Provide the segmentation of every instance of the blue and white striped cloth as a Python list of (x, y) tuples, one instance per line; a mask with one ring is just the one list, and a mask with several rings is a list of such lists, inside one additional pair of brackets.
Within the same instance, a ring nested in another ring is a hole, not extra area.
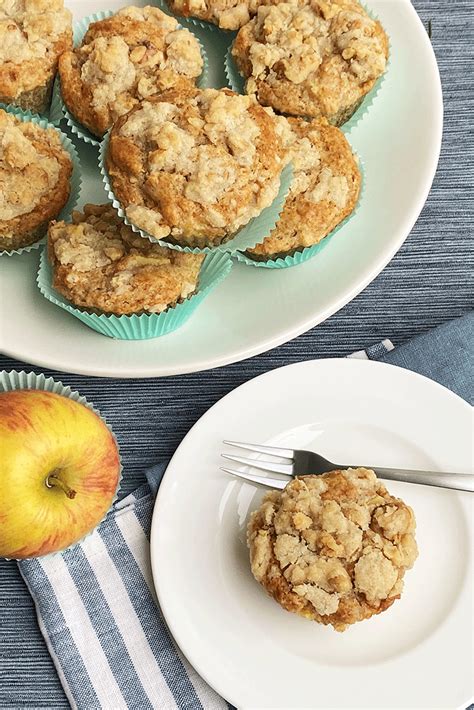
[(71, 707), (86, 710), (156, 709), (161, 710), (227, 710), (228, 706), (198, 675), (181, 654), (168, 631), (158, 607), (153, 585), (149, 555), (149, 538), (155, 491), (166, 465), (159, 465), (147, 472), (149, 482), (116, 504), (98, 528), (81, 543), (60, 554), (19, 562), (19, 568), (35, 602), (39, 624)]

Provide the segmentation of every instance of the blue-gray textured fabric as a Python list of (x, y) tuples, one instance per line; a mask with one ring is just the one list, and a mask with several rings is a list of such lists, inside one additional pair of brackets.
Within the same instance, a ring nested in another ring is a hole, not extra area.
[[(469, 189), (474, 180), (472, 121), (474, 106), (471, 79), (466, 69), (472, 59), (472, 41), (467, 31), (471, 18), (471, 0), (414, 0), (414, 4), (425, 24), (431, 19), (433, 45), (438, 59), (444, 91), (445, 111), (444, 139), (438, 171), (427, 203), (413, 231), (400, 251), (377, 279), (358, 297), (330, 319), (292, 342), (250, 360), (212, 371), (159, 380), (104, 380), (47, 372), (77, 389), (99, 407), (117, 434), (125, 466), (124, 491), (131, 491), (144, 481), (144, 469), (161, 459), (169, 458), (186, 432), (211, 405), (239, 384), (270, 369), (293, 362), (318, 357), (342, 356), (388, 337), (398, 346), (413, 337), (472, 309), (473, 239), (473, 196)], [(37, 624), (32, 600), (13, 562), (0, 562), (0, 708), (67, 708), (68, 704)], [(0, 356), (0, 369), (20, 369), (29, 367), (8, 358)], [(447, 371), (450, 355), (447, 351)]]

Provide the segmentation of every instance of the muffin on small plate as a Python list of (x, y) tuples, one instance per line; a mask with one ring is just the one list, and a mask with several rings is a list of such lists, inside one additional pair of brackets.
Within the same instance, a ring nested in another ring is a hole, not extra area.
[(239, 70), (246, 80), (245, 89), (248, 94), (255, 94), (260, 103), (284, 114), (312, 118), (325, 117), (331, 124), (339, 126), (348, 121), (385, 71), (389, 50), (388, 38), (379, 21), (371, 18), (356, 0), (288, 0), (276, 4), (259, 6), (255, 17), (240, 29), (232, 49), (232, 55)]
[(114, 195), (124, 210), (128, 220), (153, 238), (180, 245), (200, 248), (218, 245), (233, 237), (237, 231), (272, 204), (279, 192), (283, 165), (283, 149), (279, 144), (275, 117), (258, 105), (253, 98), (235, 94), (229, 90), (189, 88), (185, 90), (173, 90), (145, 101), (115, 123), (112, 129), (105, 159), (105, 165)]
[(39, 240), (45, 235), (49, 220), (56, 218), (68, 200), (70, 192), (70, 180), (74, 166), (69, 154), (62, 145), (60, 132), (53, 128), (44, 128), (32, 121), (23, 120), (0, 109), (0, 250), (13, 250), (30, 245)]
[(174, 13), (187, 17), (192, 17), (207, 21), (217, 25), (222, 29), (229, 30), (237, 30), (249, 21), (256, 13), (259, 4), (258, 0), (168, 0), (168, 4)]
[(280, 219), (271, 234), (261, 243), (246, 252), (247, 256), (262, 261), (282, 258), (318, 243), (325, 237), (353, 211), (360, 193), (361, 179), (358, 163), (346, 138), (340, 129), (329, 124), (326, 119), (307, 121), (300, 118), (287, 118), (277, 117), (281, 141), (293, 166), (293, 180)]
[(79, 47), (65, 53), (60, 57), (59, 68), (62, 98), (69, 112), (94, 135), (101, 138), (117, 119), (128, 112), (142, 100), (166, 89), (192, 87), (204, 68), (199, 41), (188, 29), (179, 29), (178, 22), (155, 7), (148, 6), (141, 8), (129, 5), (110, 17), (91, 23)]
[(352, 624), (387, 610), (401, 595), (405, 571), (413, 566), (418, 554), (415, 538), (415, 518), (412, 509), (401, 500), (390, 495), (373, 471), (363, 468), (333, 471), (319, 476), (306, 476), (292, 480), (283, 491), (272, 491), (266, 495), (259, 509), (252, 513), (248, 526), (248, 542), (252, 571), (255, 578), (283, 608), (325, 625), (331, 625), (338, 631), (343, 631)]
[(63, 0), (4, 0), (0, 5), (0, 103), (13, 105), (37, 113), (46, 113), (50, 103), (52, 88), (60, 54), (72, 47), (72, 16), (70, 11), (64, 8)]
[(187, 254), (164, 248), (138, 236), (119, 218), (111, 205), (96, 205), (86, 204), (83, 213), (74, 211), (72, 223), (60, 222), (51, 222), (48, 232), (48, 254), (53, 272), (53, 287), (74, 305), (95, 312), (118, 315), (148, 313), (160, 313), (189, 297), (195, 292), (203, 259), (202, 255)]

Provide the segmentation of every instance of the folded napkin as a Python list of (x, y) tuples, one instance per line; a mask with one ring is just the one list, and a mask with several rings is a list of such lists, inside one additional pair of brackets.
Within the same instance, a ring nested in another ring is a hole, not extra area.
[(228, 706), (197, 674), (178, 650), (164, 622), (158, 607), (152, 579), (149, 554), (149, 539), (155, 494), (166, 466), (164, 462), (147, 471), (148, 483), (117, 503), (97, 529), (80, 543), (62, 553), (20, 562), (19, 568), (35, 602), (39, 624), (65, 692), (72, 707), (82, 710), (176, 710), (227, 710)]
[[(219, 710), (229, 707), (197, 674), (177, 648), (165, 625), (156, 601), (149, 560), (149, 539), (154, 497), (166, 465), (161, 463), (146, 473), (148, 483), (117, 503), (97, 529), (81, 543), (60, 554), (19, 562), (19, 568), (35, 602), (40, 627), (71, 706), (83, 710), (157, 709), (162, 710)], [(418, 372), (440, 382), (468, 400), (472, 400), (474, 325), (474, 314), (470, 314), (396, 348), (388, 340), (353, 356), (383, 360)]]

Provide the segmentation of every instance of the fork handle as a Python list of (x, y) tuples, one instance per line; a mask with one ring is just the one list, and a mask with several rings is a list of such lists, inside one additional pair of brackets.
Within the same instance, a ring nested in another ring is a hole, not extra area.
[(439, 487), (470, 492), (474, 492), (474, 474), (468, 474), (449, 473), (430, 471), (408, 470), (385, 468), (375, 468), (373, 469), (379, 478), (398, 481)]

